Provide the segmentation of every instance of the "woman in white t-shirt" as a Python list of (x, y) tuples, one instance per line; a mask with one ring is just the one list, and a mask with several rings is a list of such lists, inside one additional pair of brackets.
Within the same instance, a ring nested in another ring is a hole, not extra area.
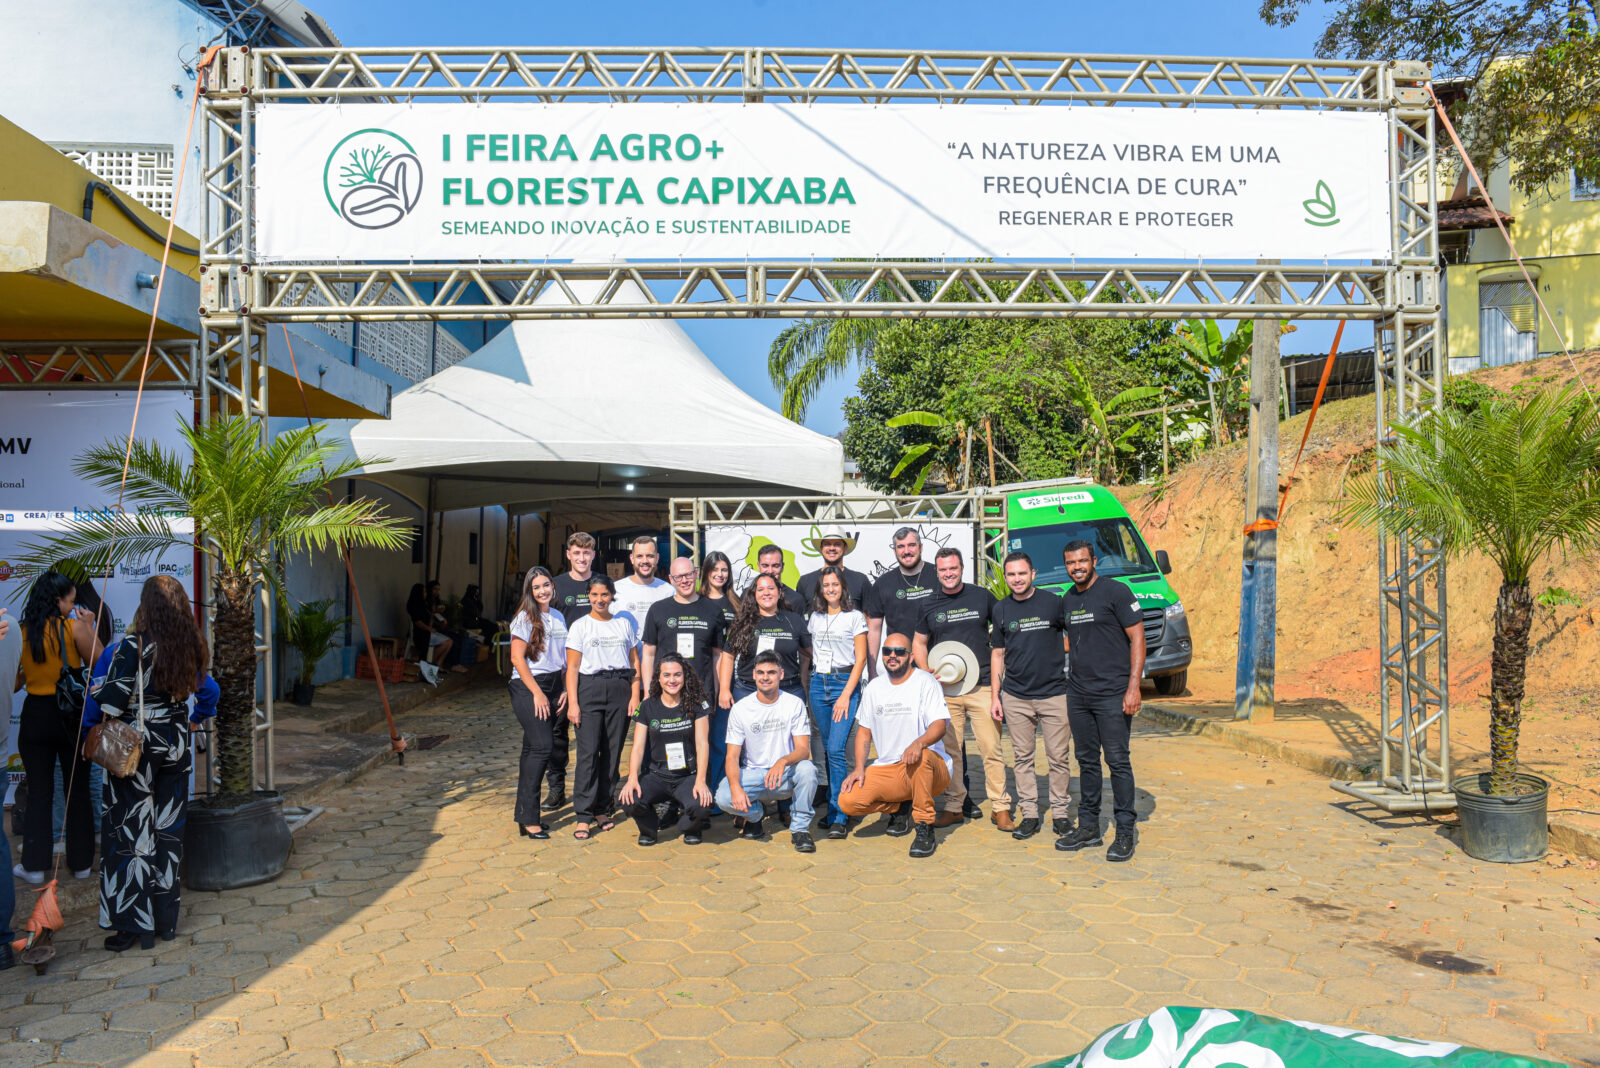
[(524, 732), (520, 761), (515, 817), (522, 836), (537, 839), (550, 838), (540, 809), (540, 789), (554, 740), (554, 729), (568, 702), (565, 685), (567, 628), (561, 612), (550, 610), (555, 591), (552, 577), (546, 569), (533, 566), (526, 575), (519, 612), (510, 626), (512, 671), (509, 681), (512, 709)]
[(863, 674), (867, 661), (867, 623), (864, 615), (852, 602), (842, 569), (831, 565), (822, 569), (807, 619), (812, 649), (812, 668), (809, 693), (811, 710), (820, 734), (828, 773), (828, 804), (819, 821), (830, 839), (841, 839), (847, 836), (847, 817), (838, 807), (839, 790), (851, 766), (848, 746), (856, 718)]
[(600, 831), (611, 830), (617, 806), (618, 768), (628, 715), (639, 705), (639, 635), (632, 618), (609, 613), (615, 590), (612, 580), (604, 574), (593, 574), (587, 585), (591, 611), (570, 624), (567, 640), (567, 715), (575, 727), (577, 745), (573, 805), (577, 822), (573, 836), (583, 841), (591, 837), (591, 826), (597, 823)]

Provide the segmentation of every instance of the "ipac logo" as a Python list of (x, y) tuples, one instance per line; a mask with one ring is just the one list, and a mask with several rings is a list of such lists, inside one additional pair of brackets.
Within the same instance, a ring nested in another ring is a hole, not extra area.
[(395, 133), (377, 128), (366, 128), (348, 135), (336, 144), (325, 162), (323, 179), (325, 194), (330, 205), (345, 221), (359, 228), (373, 230), (387, 228), (404, 219), (419, 203), (423, 176), (420, 161), (410, 143)]
[(194, 568), (192, 563), (177, 564), (173, 563), (162, 563), (157, 566), (157, 573), (178, 577), (187, 577), (193, 574)]

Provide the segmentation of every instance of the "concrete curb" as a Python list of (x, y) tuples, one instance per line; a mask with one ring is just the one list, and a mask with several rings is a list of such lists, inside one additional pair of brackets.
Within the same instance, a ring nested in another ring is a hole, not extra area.
[[(1268, 758), (1336, 780), (1353, 781), (1371, 777), (1371, 767), (1288, 744), (1230, 724), (1161, 706), (1146, 703), (1141, 714), (1152, 721), (1183, 733), (1214, 739), (1240, 751)], [(1600, 860), (1600, 835), (1558, 820), (1551, 820), (1549, 826), (1550, 846), (1552, 850)]]

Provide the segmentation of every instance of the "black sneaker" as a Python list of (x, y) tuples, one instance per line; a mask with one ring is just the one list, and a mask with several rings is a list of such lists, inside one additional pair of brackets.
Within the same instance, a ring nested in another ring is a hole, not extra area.
[(1099, 831), (1087, 826), (1081, 826), (1066, 835), (1058, 839), (1055, 844), (1056, 849), (1069, 852), (1100, 846), (1103, 842), (1103, 836)]
[(905, 802), (896, 813), (891, 815), (886, 826), (885, 833), (890, 836), (899, 837), (910, 833), (911, 827), (911, 802)]
[(791, 838), (794, 849), (798, 852), (807, 854), (816, 852), (814, 841), (810, 833), (805, 831), (793, 832)]
[(739, 833), (739, 837), (750, 840), (760, 840), (765, 837), (762, 820), (756, 820), (752, 821), (746, 821)]
[(827, 830), (827, 838), (831, 840), (842, 840), (848, 837), (848, 824), (845, 822), (838, 822), (830, 825)]
[(683, 832), (682, 837), (683, 843), (689, 845), (700, 845), (702, 842), (703, 824), (692, 828)]
[(550, 787), (542, 804), (545, 810), (554, 810), (565, 804), (568, 799), (564, 788)]
[(1120, 830), (1106, 853), (1106, 859), (1111, 862), (1126, 862), (1133, 857), (1137, 840), (1136, 834)]
[(1052, 820), (1052, 829), (1053, 833), (1059, 836), (1069, 835), (1073, 829), (1072, 821), (1068, 818), (1057, 817)]
[(642, 847), (652, 846), (657, 844), (657, 837), (653, 835), (641, 833), (638, 837), (637, 844)]
[(962, 808), (963, 816), (968, 820), (974, 820), (981, 819), (983, 814), (979, 805), (969, 797), (964, 802)]
[(925, 858), (933, 855), (937, 848), (933, 825), (918, 823), (915, 829), (915, 839), (909, 850), (909, 855), (913, 858)]
[(1022, 840), (1030, 838), (1038, 833), (1041, 828), (1041, 820), (1037, 817), (1026, 817), (1021, 820), (1012, 834), (1013, 839)]

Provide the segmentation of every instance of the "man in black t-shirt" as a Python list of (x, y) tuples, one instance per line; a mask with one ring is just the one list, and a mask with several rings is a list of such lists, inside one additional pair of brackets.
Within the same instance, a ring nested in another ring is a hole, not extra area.
[(827, 566), (839, 567), (843, 573), (845, 586), (850, 598), (852, 608), (865, 612), (865, 602), (871, 581), (867, 575), (844, 566), (842, 562), (845, 555), (854, 548), (856, 539), (848, 537), (842, 530), (831, 529), (823, 532), (814, 543), (822, 559), (822, 565), (815, 570), (803, 576), (797, 581), (796, 590), (805, 606), (804, 615), (809, 613), (822, 572)]
[[(933, 562), (940, 587), (927, 602), (915, 635), (913, 656), (917, 666), (934, 674), (945, 686), (945, 701), (952, 722), (943, 742), (958, 767), (942, 800), (942, 811), (935, 825), (947, 826), (966, 818), (981, 818), (981, 810), (970, 800), (966, 769), (965, 727), (970, 723), (982, 756), (986, 790), (991, 803), (991, 818), (1000, 830), (1012, 832), (1011, 801), (1005, 785), (1005, 766), (1000, 747), (1000, 717), (993, 715), (990, 685), (990, 629), (995, 598), (986, 588), (963, 582), (964, 559), (958, 548), (940, 548)], [(975, 678), (948, 680), (941, 674), (941, 664), (930, 662), (930, 650), (950, 641), (969, 651), (976, 665)]]
[(1038, 735), (1043, 735), (1048, 769), (1049, 797), (1055, 834), (1064, 835), (1070, 831), (1070, 732), (1067, 718), (1065, 628), (1061, 597), (1033, 585), (1036, 572), (1027, 553), (1012, 552), (1004, 560), (1004, 576), (1011, 595), (997, 602), (993, 614), (991, 670), (995, 688), (992, 710), (1003, 715), (1011, 737), (1015, 760), (1014, 771), (1021, 819), (1012, 837), (1024, 840), (1039, 832), (1041, 825), (1035, 757)]
[[(565, 554), (569, 567), (568, 571), (551, 579), (554, 589), (551, 610), (560, 611), (569, 627), (578, 619), (589, 614), (588, 582), (591, 576), (591, 566), (596, 554), (595, 540), (589, 533), (579, 531), (569, 536), (565, 546)], [(544, 809), (554, 809), (566, 802), (565, 778), (568, 764), (570, 724), (564, 716), (555, 717), (552, 746), (546, 773), (548, 787)]]
[(898, 565), (876, 578), (868, 591), (865, 610), (868, 622), (868, 671), (876, 674), (883, 635), (890, 633), (915, 635), (922, 611), (938, 586), (933, 567), (922, 559), (920, 535), (914, 527), (901, 527), (894, 533), (892, 543)]
[(784, 567), (784, 556), (782, 548), (774, 544), (768, 544), (758, 551), (758, 573), (770, 575), (778, 582), (781, 598), (780, 602), (781, 606), (804, 617), (810, 611), (800, 594), (796, 590), (782, 583), (782, 574)]
[(1066, 852), (1101, 845), (1101, 754), (1111, 772), (1116, 836), (1107, 853), (1107, 860), (1120, 862), (1132, 858), (1137, 840), (1134, 779), (1130, 753), (1131, 722), (1142, 706), (1140, 688), (1146, 651), (1142, 614), (1129, 587), (1113, 579), (1098, 578), (1091, 544), (1077, 539), (1064, 546), (1064, 561), (1073, 585), (1063, 592), (1063, 602), (1071, 662), (1067, 686), (1071, 731), (1079, 767), (1081, 797), (1077, 829), (1057, 840), (1056, 847)]
[(717, 604), (697, 594), (693, 588), (698, 572), (688, 557), (677, 557), (669, 569), (669, 577), (674, 593), (672, 597), (658, 601), (648, 609), (642, 632), (642, 674), (645, 679), (653, 679), (653, 664), (658, 656), (673, 652), (683, 657), (700, 679), (709, 701), (715, 703), (717, 694), (717, 659), (721, 655), (725, 625), (723, 612)]

